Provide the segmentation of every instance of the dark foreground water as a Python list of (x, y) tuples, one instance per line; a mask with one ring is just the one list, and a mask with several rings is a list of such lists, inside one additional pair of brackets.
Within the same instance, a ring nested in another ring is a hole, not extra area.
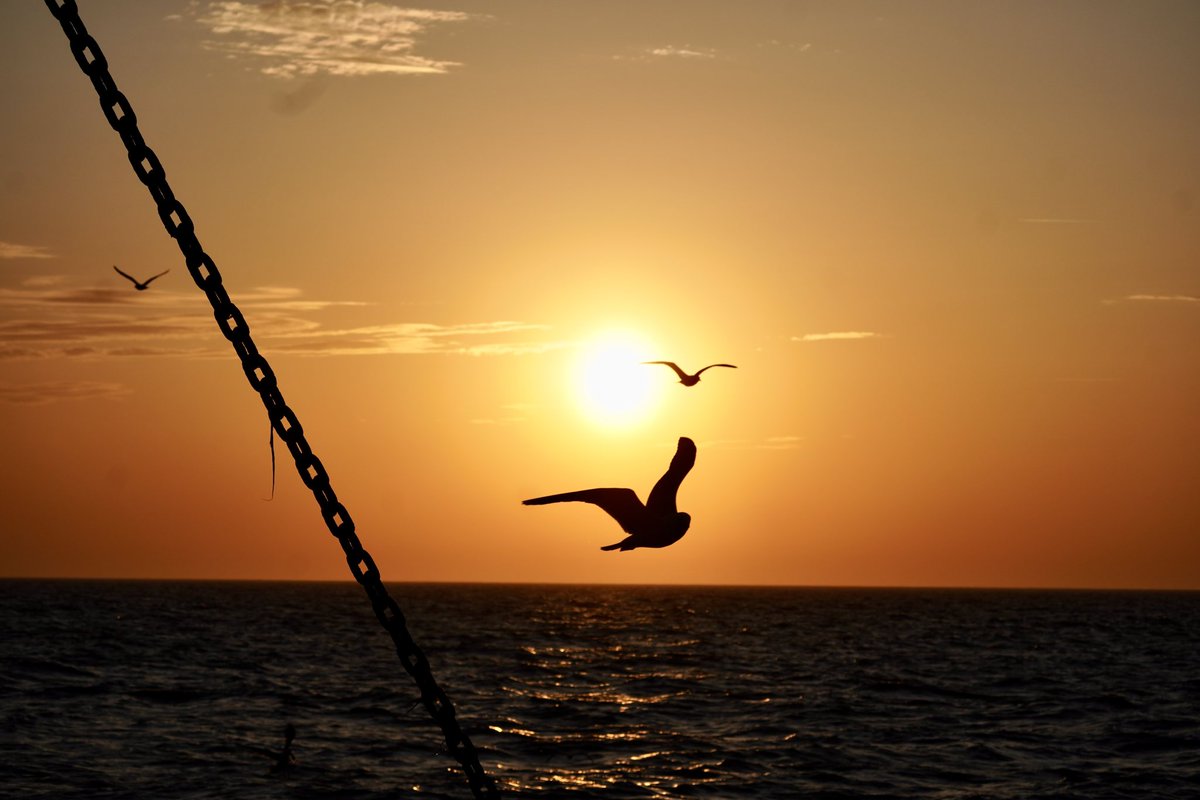
[[(1056, 592), (401, 585), (393, 587), (416, 636), (507, 797), (900, 798), (1198, 798), (1200, 790), (1200, 593)], [(439, 738), (357, 585), (315, 584), (0, 581), (0, 798), (306, 798), (469, 797), (466, 783), (439, 747)], [(270, 775), (270, 751), (280, 749), (286, 722), (297, 726), (295, 768)]]

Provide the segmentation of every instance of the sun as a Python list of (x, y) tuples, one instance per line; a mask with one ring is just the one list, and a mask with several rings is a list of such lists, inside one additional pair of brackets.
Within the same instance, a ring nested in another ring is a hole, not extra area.
[(633, 334), (624, 332), (608, 332), (595, 337), (581, 349), (573, 379), (576, 396), (582, 412), (592, 421), (610, 427), (629, 426), (648, 419), (658, 404), (662, 385), (661, 376), (652, 368), (641, 363), (655, 357), (648, 345)]

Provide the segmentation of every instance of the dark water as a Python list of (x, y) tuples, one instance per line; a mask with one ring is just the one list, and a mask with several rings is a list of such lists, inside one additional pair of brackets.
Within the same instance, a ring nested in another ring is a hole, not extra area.
[[(507, 796), (838, 798), (1200, 798), (1200, 593), (1052, 592), (399, 585), (393, 588), (438, 676)], [(465, 781), (439, 747), (439, 736), (356, 585), (310, 584), (0, 581), (0, 796), (8, 798), (299, 798), (469, 797)], [(268, 771), (288, 721), (297, 726), (296, 767), (278, 776)]]

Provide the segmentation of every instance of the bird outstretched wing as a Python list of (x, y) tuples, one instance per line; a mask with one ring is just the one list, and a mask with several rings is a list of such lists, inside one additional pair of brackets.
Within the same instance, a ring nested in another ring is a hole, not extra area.
[(134, 277), (123, 271), (115, 265), (113, 265), (114, 270), (119, 274), (127, 279), (137, 285), (138, 281)]
[(147, 285), (163, 275), (167, 274), (170, 270), (168, 269), (149, 278), (145, 280), (143, 285)]
[(667, 361), (649, 361), (642, 364), (654, 364), (665, 365), (671, 368), (678, 376), (681, 380), (689, 377), (676, 363)]
[(705, 367), (699, 370), (695, 375), (698, 376), (705, 371), (713, 367), (720, 367), (737, 368), (736, 365), (720, 363), (721, 364), (712, 364)]
[(632, 533), (632, 529), (645, 513), (645, 508), (634, 490), (627, 488), (597, 488), (564, 493), (524, 500), (524, 505), (542, 505), (561, 502), (587, 502), (598, 506), (616, 520), (625, 532)]
[(656, 516), (676, 512), (676, 496), (682, 481), (694, 466), (697, 450), (695, 443), (689, 437), (680, 437), (675, 454), (666, 472), (654, 486), (647, 500), (647, 509)]

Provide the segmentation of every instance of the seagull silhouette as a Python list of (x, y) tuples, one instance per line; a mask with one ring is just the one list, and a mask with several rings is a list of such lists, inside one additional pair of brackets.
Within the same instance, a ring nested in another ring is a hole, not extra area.
[(644, 506), (633, 489), (625, 488), (598, 488), (565, 493), (524, 500), (524, 505), (538, 505), (574, 501), (591, 503), (598, 506), (616, 520), (629, 536), (619, 542), (601, 547), (604, 551), (617, 550), (625, 551), (640, 547), (663, 548), (681, 539), (690, 526), (691, 516), (686, 513), (677, 511), (676, 496), (682, 481), (695, 464), (696, 444), (688, 437), (680, 437), (675, 454), (666, 472), (654, 486)]
[(673, 362), (665, 361), (649, 361), (642, 364), (658, 364), (665, 365), (671, 368), (680, 378), (679, 382), (688, 387), (696, 385), (700, 380), (700, 375), (705, 371), (713, 367), (719, 367), (738, 368), (734, 365), (728, 364), (712, 364), (701, 369), (695, 373), (690, 375), (684, 372), (678, 365)]
[(136, 290), (142, 291), (146, 290), (151, 282), (170, 271), (169, 269), (163, 272), (153, 276), (143, 281), (139, 281), (119, 268), (115, 265), (113, 265), (114, 270), (119, 274), (133, 283)]

